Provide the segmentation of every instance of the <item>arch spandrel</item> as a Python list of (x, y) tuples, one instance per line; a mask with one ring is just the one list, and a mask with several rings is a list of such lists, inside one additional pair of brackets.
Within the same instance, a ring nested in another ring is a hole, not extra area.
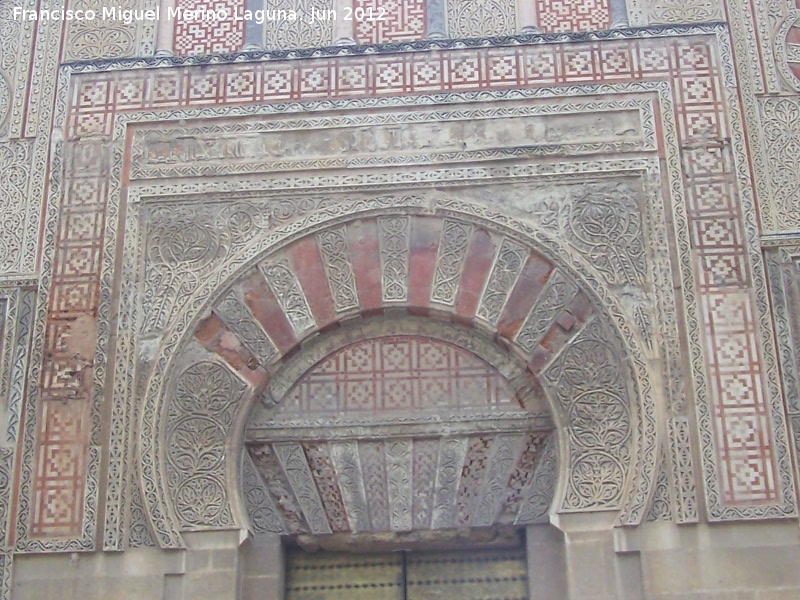
[[(434, 209), (368, 210), (342, 218), (331, 217), (332, 208), (309, 218), (312, 223), (290, 225), (281, 243), (271, 236), (273, 250), (250, 248), (236, 278), (229, 278), (223, 292), (214, 294), (200, 321), (187, 309), (183, 323), (195, 322), (190, 336), (220, 363), (224, 362), (247, 383), (249, 399), (240, 404), (248, 407), (289, 356), (305, 352), (306, 339), (321, 337), (350, 319), (395, 311), (448, 319), (493, 336), (497, 343), (523, 362), (544, 387), (552, 386), (550, 374), (565, 349), (591, 328), (614, 348), (611, 358), (625, 363), (618, 369), (630, 378), (616, 395), (607, 395), (605, 401), (625, 404), (605, 411), (600, 425), (607, 431), (612, 418), (628, 420), (622, 428), (636, 433), (617, 434), (635, 466), (624, 465), (613, 483), (603, 482), (604, 493), (593, 496), (584, 492), (595, 488), (593, 478), (608, 479), (609, 470), (602, 464), (604, 453), (596, 446), (584, 446), (609, 440), (607, 433), (578, 431), (572, 421), (586, 418), (588, 407), (564, 405), (557, 389), (548, 390), (553, 420), (559, 424), (559, 454), (562, 458), (557, 507), (559, 511), (618, 510), (626, 497), (635, 521), (650, 488), (654, 461), (655, 431), (645, 363), (636, 352), (637, 343), (615, 301), (581, 258), (565, 253), (556, 242), (532, 227), (481, 208), (446, 200)], [(157, 490), (165, 486), (147, 477), (163, 464), (163, 448), (144, 442), (145, 501), (170, 505), (175, 501)], [(155, 527), (164, 546), (180, 544), (179, 528), (168, 517)], [(167, 339), (166, 352), (156, 364), (160, 371), (186, 338), (175, 329)], [(265, 277), (276, 264), (286, 269), (277, 282)], [(420, 253), (435, 257), (434, 268), (421, 268)], [(325, 255), (333, 247), (351, 253), (348, 257)], [(174, 508), (164, 506), (150, 513), (163, 515)], [(142, 435), (160, 430), (144, 423)], [(238, 472), (227, 478), (229, 486), (240, 478)], [(159, 397), (156, 377), (149, 388)], [(226, 502), (239, 492), (226, 490)], [(302, 229), (309, 233), (301, 237), (291, 233)], [(234, 305), (241, 320), (230, 313)], [(572, 476), (586, 479), (567, 483)], [(156, 413), (145, 411), (145, 420)], [(353, 306), (353, 290), (359, 304)], [(241, 413), (234, 421), (243, 424)]]

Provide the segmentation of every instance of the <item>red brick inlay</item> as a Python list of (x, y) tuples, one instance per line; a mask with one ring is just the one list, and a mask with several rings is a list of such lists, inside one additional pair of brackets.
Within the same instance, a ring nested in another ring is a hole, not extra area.
[(337, 318), (333, 301), (331, 297), (330, 289), (320, 254), (314, 238), (310, 236), (292, 245), (289, 249), (292, 265), (302, 287), (317, 325), (317, 329), (323, 329), (335, 322)]
[(504, 378), (492, 367), (468, 351), (448, 343), (420, 336), (389, 336), (354, 343), (327, 357), (302, 377), (282, 402), (277, 417), (299, 415), (333, 415), (349, 412), (361, 413), (450, 410), (457, 412), (491, 409), (516, 412), (523, 410)]
[(412, 221), (410, 241), (409, 276), (409, 284), (408, 299), (411, 306), (423, 308), (428, 306), (430, 297), (443, 223), (441, 219), (429, 217), (417, 217)]
[(360, 307), (367, 313), (377, 311), (382, 305), (382, 295), (381, 272), (377, 228), (375, 220), (359, 221), (349, 224), (347, 230), (350, 252)]
[(456, 310), (458, 317), (470, 321), (475, 316), (483, 289), (492, 267), (497, 249), (494, 241), (486, 230), (476, 229), (473, 234), (467, 254), (463, 273), (456, 301)]
[(610, 0), (535, 0), (539, 28), (544, 32), (590, 31), (605, 30), (611, 26)]
[(530, 256), (517, 281), (511, 293), (502, 313), (497, 326), (498, 333), (510, 340), (514, 338), (536, 301), (553, 269), (553, 265), (548, 261), (539, 255), (534, 253)]
[(250, 311), (262, 326), (281, 354), (287, 353), (297, 345), (298, 340), (292, 326), (263, 277), (260, 273), (254, 273), (240, 283), (245, 301)]

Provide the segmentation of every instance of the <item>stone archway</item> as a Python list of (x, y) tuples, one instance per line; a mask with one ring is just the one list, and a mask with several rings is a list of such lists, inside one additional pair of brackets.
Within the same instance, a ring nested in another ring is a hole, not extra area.
[[(523, 224), (464, 212), (465, 204), (433, 210), (385, 210), (339, 220), (322, 218), (310, 232), (262, 251), (212, 296), (203, 318), (195, 319), (192, 327), (169, 337), (173, 358), (156, 361), (157, 369), (172, 372), (165, 387), (156, 393), (144, 413), (142, 433), (144, 491), (160, 542), (167, 547), (180, 546), (180, 531), (242, 527), (246, 521), (239, 498), (238, 452), (250, 407), (294, 354), (305, 352), (310, 340), (356, 319), (399, 313), (452, 321), (487, 336), (525, 366), (525, 376), (546, 390), (554, 423), (558, 426), (561, 463), (555, 506), (559, 512), (620, 511), (624, 501), (643, 505), (651, 484), (654, 440), (653, 411), (641, 382), (644, 362), (637, 357), (635, 337), (624, 330), (624, 317), (581, 259), (566, 255), (555, 242)], [(192, 379), (218, 382), (214, 391), (185, 385)], [(204, 423), (203, 460), (197, 460), (196, 431)]]

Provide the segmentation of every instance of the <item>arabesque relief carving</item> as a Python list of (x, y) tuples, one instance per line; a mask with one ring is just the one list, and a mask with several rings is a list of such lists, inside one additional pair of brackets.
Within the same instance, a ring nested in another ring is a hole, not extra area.
[[(278, 169), (300, 169), (319, 164), (344, 167), (356, 165), (366, 156), (372, 164), (380, 155), (389, 160), (401, 157), (414, 162), (435, 159), (439, 153), (472, 152), (517, 148), (523, 146), (556, 148), (578, 143), (588, 145), (607, 143), (624, 143), (631, 149), (644, 143), (639, 114), (631, 110), (606, 111), (589, 114), (555, 114), (544, 116), (524, 116), (524, 110), (518, 110), (521, 116), (463, 120), (464, 110), (454, 114), (461, 120), (443, 120), (389, 124), (378, 123), (370, 126), (311, 129), (291, 129), (301, 125), (292, 121), (248, 126), (249, 131), (232, 135), (218, 127), (147, 132), (138, 139), (134, 159), (136, 175), (158, 176), (174, 172), (180, 166), (202, 168), (203, 163), (225, 161), (231, 166), (256, 163), (260, 166)], [(326, 119), (317, 119), (322, 126)]]

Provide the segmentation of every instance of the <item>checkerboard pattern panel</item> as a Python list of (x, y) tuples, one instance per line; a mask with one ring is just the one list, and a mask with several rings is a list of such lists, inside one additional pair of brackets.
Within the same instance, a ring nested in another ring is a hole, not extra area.
[(236, 12), (242, 13), (245, 7), (243, 0), (177, 0), (175, 8), (179, 11), (174, 26), (173, 51), (178, 55), (225, 54), (239, 51), (244, 44), (244, 33), (245, 21), (233, 19)]
[[(69, 125), (69, 139), (108, 138), (116, 112), (247, 104), (352, 97), (384, 97), (422, 93), (632, 81), (672, 81), (682, 148), (688, 213), (708, 371), (715, 379), (710, 388), (709, 407), (714, 419), (714, 445), (724, 504), (732, 506), (772, 502), (778, 494), (774, 445), (766, 420), (767, 408), (755, 323), (753, 291), (729, 151), (723, 141), (730, 137), (726, 129), (720, 69), (709, 39), (683, 38), (675, 39), (626, 40), (497, 48), (474, 48), (425, 53), (341, 57), (299, 61), (267, 61), (242, 65), (208, 65), (196, 76), (183, 67), (73, 77)], [(60, 320), (75, 312), (94, 311), (99, 283), (97, 256), (105, 198), (105, 178), (84, 177), (69, 181), (58, 245), (58, 266), (50, 299), (49, 350), (57, 350), (62, 336)], [(67, 356), (53, 352), (43, 375), (42, 396), (53, 397), (71, 393), (75, 368)], [(41, 456), (48, 456), (50, 444), (42, 432), (39, 440)], [(49, 480), (50, 467), (41, 466), (36, 482)], [(67, 514), (56, 508), (38, 511), (40, 515)], [(81, 478), (70, 479), (82, 490)], [(46, 532), (44, 520), (37, 531)]]
[(538, 19), (539, 28), (546, 32), (592, 31), (609, 29), (611, 23), (610, 12), (610, 6), (608, 0), (535, 0)]
[(718, 473), (723, 505), (770, 503), (778, 499), (777, 474), (756, 322), (754, 293), (748, 258), (741, 207), (736, 197), (734, 165), (730, 150), (724, 140), (730, 139), (724, 117), (718, 60), (706, 44), (682, 40), (674, 46), (672, 56), (675, 72), (672, 81), (677, 106), (679, 135), (684, 149), (684, 178), (692, 255), (704, 336), (713, 429), (718, 457)]
[(87, 423), (90, 402), (96, 329), (96, 317), (99, 299), (101, 260), (106, 221), (108, 145), (91, 141), (70, 145), (70, 174), (67, 180), (56, 235), (41, 381), (38, 421), (38, 440), (31, 533), (34, 537), (77, 536), (81, 533), (88, 439)]
[(83, 495), (87, 459), (86, 404), (78, 402), (59, 402), (47, 401), (43, 407), (39, 435), (40, 443), (34, 492), (33, 519), (31, 534), (36, 537), (76, 536), (80, 534), (82, 521)]
[(426, 0), (355, 0), (353, 4), (354, 8), (356, 42), (362, 44), (375, 44), (423, 39), (426, 34)]
[(451, 345), (425, 338), (405, 336), (376, 339), (353, 344), (326, 359), (301, 379), (284, 402), (280, 411), (281, 415), (334, 415), (343, 412), (422, 411), (429, 409), (521, 409), (499, 373), (466, 351)]

